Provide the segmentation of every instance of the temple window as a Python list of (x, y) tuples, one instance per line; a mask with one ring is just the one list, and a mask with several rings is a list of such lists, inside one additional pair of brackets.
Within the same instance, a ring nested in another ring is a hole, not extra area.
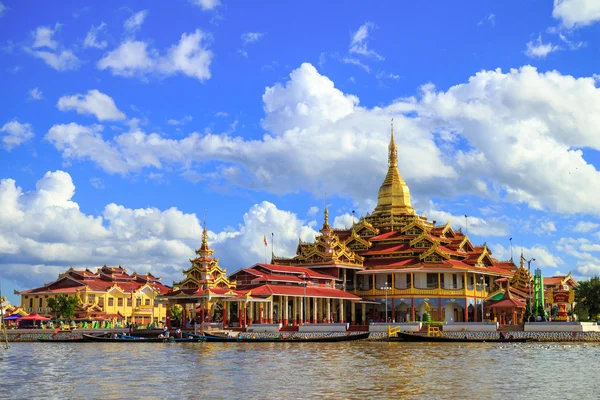
[(150, 299), (148, 298), (146, 299), (145, 300), (145, 305), (148, 306), (150, 305)]
[(39, 306), (37, 307), (40, 307), (41, 309), (43, 300), (41, 297), (39, 300)]
[(142, 303), (142, 299), (140, 298), (136, 298), (136, 307), (140, 307)]
[(30, 308), (33, 308), (33, 298), (30, 298), (29, 305)]
[(458, 279), (456, 274), (452, 274), (452, 282), (453, 288), (458, 288)]
[(88, 303), (94, 303), (95, 301), (95, 295), (93, 294), (88, 294), (88, 295), (87, 299)]
[(113, 307), (114, 305), (114, 298), (110, 297), (109, 297), (108, 301), (108, 305), (109, 307)]
[(154, 302), (153, 307), (156, 308), (158, 307), (159, 303), (155, 301)]
[(438, 286), (438, 274), (436, 273), (427, 273), (427, 288), (437, 288)]
[(117, 306), (119, 307), (123, 307), (123, 298), (118, 298), (117, 301)]
[(129, 298), (127, 300), (127, 307), (132, 307), (132, 300), (133, 299)]

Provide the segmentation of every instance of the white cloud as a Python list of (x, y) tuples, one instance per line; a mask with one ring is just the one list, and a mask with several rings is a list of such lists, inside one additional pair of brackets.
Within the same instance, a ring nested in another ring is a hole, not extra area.
[(600, 276), (600, 261), (599, 261), (595, 263), (590, 262), (586, 262), (578, 264), (576, 268), (578, 273), (587, 278), (595, 276)]
[[(33, 191), (25, 192), (11, 179), (0, 180), (0, 251), (0, 276), (16, 281), (19, 288), (33, 288), (51, 280), (71, 266), (77, 269), (105, 265), (121, 265), (131, 271), (146, 272), (150, 270), (167, 284), (182, 279), (181, 269), (189, 266), (189, 260), (201, 243), (202, 228), (196, 215), (184, 213), (174, 207), (164, 210), (153, 208), (132, 209), (112, 203), (106, 205), (100, 214), (96, 216), (85, 214), (74, 200), (75, 186), (69, 174), (63, 171), (47, 172)], [(317, 233), (305, 222), (289, 211), (281, 210), (270, 202), (261, 202), (249, 208), (239, 226), (218, 232), (209, 231), (209, 245), (216, 250), (215, 255), (228, 273), (264, 260), (265, 250), (262, 238), (266, 235), (269, 243), (267, 254), (270, 260), (272, 236), (274, 232), (274, 253), (280, 256), (294, 256), (299, 237), (303, 240), (312, 240)], [(210, 229), (211, 213), (209, 209), (208, 220)]]
[(148, 10), (143, 10), (136, 13), (127, 19), (124, 23), (124, 28), (127, 32), (132, 33), (140, 29), (144, 21), (148, 14)]
[(222, 112), (217, 112), (215, 115), (215, 116), (220, 117), (227, 117), (228, 115), (228, 113), (226, 112), (224, 112), (220, 111)]
[(480, 26), (486, 23), (489, 23), (492, 27), (495, 26), (495, 14), (491, 13), (486, 16), (486, 17), (479, 21), (477, 25)]
[(486, 220), (478, 217), (470, 216), (466, 219), (465, 219), (464, 215), (459, 216), (450, 214), (450, 213), (436, 209), (436, 205), (432, 202), (430, 202), (428, 208), (423, 210), (422, 214), (427, 216), (429, 220), (436, 221), (437, 225), (445, 224), (446, 222), (450, 222), (454, 229), (462, 229), (463, 232), (467, 232), (471, 236), (475, 235), (483, 237), (496, 236), (505, 236), (509, 234), (510, 230), (508, 224), (496, 218), (490, 218)]
[(98, 189), (105, 189), (104, 182), (101, 178), (95, 177), (94, 177), (89, 180), (91, 185), (95, 188)]
[[(328, 77), (321, 75), (311, 64), (304, 64), (291, 73), (288, 82), (267, 88), (263, 96), (264, 110), (262, 125), (267, 131), (262, 138), (250, 140), (219, 133), (191, 134), (180, 140), (171, 140), (156, 134), (135, 130), (105, 141), (97, 128), (76, 126), (86, 135), (76, 136), (77, 140), (90, 136), (106, 149), (111, 149), (121, 162), (109, 168), (111, 172), (125, 173), (147, 167), (162, 168), (163, 163), (193, 168), (195, 162), (214, 161), (217, 166), (211, 173), (230, 184), (273, 193), (289, 193), (301, 190), (322, 195), (324, 186), (331, 194), (351, 198), (363, 206), (373, 200), (386, 170), (390, 118), (394, 116), (400, 170), (416, 198), (442, 194), (447, 197), (473, 194), (506, 202), (523, 203), (534, 209), (547, 209), (561, 213), (586, 213), (600, 215), (600, 172), (585, 160), (581, 148), (600, 149), (600, 136), (596, 134), (600, 121), (600, 93), (593, 78), (577, 78), (554, 71), (540, 73), (533, 67), (527, 66), (504, 73), (500, 70), (478, 72), (466, 82), (437, 93), (433, 85), (423, 85), (419, 97), (399, 99), (384, 107), (362, 108), (357, 97), (340, 91)], [(79, 158), (78, 149), (70, 147), (70, 137), (56, 134), (68, 126), (56, 125), (53, 131), (65, 158)], [(84, 157), (105, 168), (105, 163), (99, 156), (86, 151)]]
[(363, 69), (364, 71), (368, 73), (370, 72), (370, 68), (369, 66), (364, 64), (359, 60), (355, 58), (345, 57), (342, 60), (343, 63), (348, 64), (354, 65), (359, 67)]
[(42, 91), (38, 88), (37, 87), (30, 90), (29, 91), (29, 99), (34, 100), (41, 100), (43, 99), (43, 95)]
[(376, 74), (376, 78), (379, 79), (389, 79), (398, 80), (400, 79), (400, 75), (395, 74), (391, 73), (387, 73), (383, 71), (381, 71)]
[(333, 228), (338, 229), (349, 229), (352, 227), (353, 223), (358, 221), (357, 220), (355, 216), (354, 218), (351, 213), (344, 213), (346, 214), (339, 215), (334, 218), (333, 223)]
[(84, 95), (80, 94), (69, 96), (61, 96), (58, 102), (57, 106), (59, 110), (64, 111), (74, 110), (80, 114), (94, 114), (99, 121), (112, 120), (121, 120), (125, 119), (125, 114), (118, 109), (113, 99), (109, 96), (95, 89), (93, 89)]
[(29, 49), (25, 50), (30, 53), (30, 54), (43, 60), (51, 67), (58, 71), (62, 71), (73, 70), (78, 69), (81, 63), (78, 57), (73, 54), (70, 50), (64, 50), (60, 52), (55, 53), (46, 51), (33, 51)]
[(600, 20), (600, 3), (596, 0), (554, 0), (553, 18), (561, 20), (563, 26), (567, 28), (577, 28), (588, 25)]
[(350, 53), (359, 54), (365, 56), (371, 56), (379, 60), (384, 60), (384, 58), (373, 50), (370, 50), (367, 45), (367, 41), (369, 34), (369, 30), (373, 30), (377, 26), (369, 21), (361, 26), (359, 28), (352, 36), (349, 49)]
[(312, 217), (313, 217), (318, 213), (319, 209), (319, 208), (315, 206), (311, 206), (307, 212), (307, 216)]
[(170, 125), (172, 125), (176, 126), (185, 124), (185, 123), (190, 121), (194, 118), (191, 118), (193, 117), (188, 115), (178, 120), (174, 119), (170, 119), (166, 122)]
[[(524, 247), (513, 247), (513, 260), (518, 266), (521, 249), (523, 249), (524, 258), (528, 259), (535, 258), (535, 261), (532, 261), (531, 266), (532, 273), (536, 267), (551, 267), (555, 268), (565, 263), (560, 257), (553, 254), (543, 245), (537, 244), (530, 248)], [(489, 247), (492, 251), (494, 257), (501, 260), (507, 260), (511, 258), (510, 247), (505, 247), (500, 244), (490, 244)], [(527, 263), (525, 265), (527, 268)]]
[(160, 56), (157, 50), (149, 49), (147, 43), (130, 39), (126, 40), (116, 49), (109, 52), (97, 63), (97, 67), (102, 70), (108, 69), (115, 75), (128, 77), (133, 76), (145, 76), (151, 74), (156, 74), (168, 76), (180, 73), (187, 76), (203, 81), (211, 77), (210, 69), (213, 53), (206, 45), (207, 36), (198, 28), (195, 32), (189, 34), (183, 33), (178, 44), (172, 46), (164, 56)]
[[(61, 25), (57, 23), (54, 29), (44, 26), (36, 28), (35, 32), (33, 33), (34, 41), (32, 48), (27, 47), (23, 48), (26, 52), (45, 61), (50, 66), (56, 70), (60, 71), (75, 70), (80, 66), (81, 62), (73, 53), (71, 50), (61, 50), (58, 42), (53, 40), (53, 36), (61, 27)], [(36, 49), (46, 48), (50, 50), (38, 50)]]
[(0, 18), (3, 17), (5, 12), (7, 8), (1, 1), (0, 3)]
[(243, 43), (243, 45), (247, 45), (248, 44), (253, 43), (261, 39), (265, 34), (266, 33), (252, 32), (246, 32), (241, 35), (241, 39)]
[(212, 10), (216, 8), (216, 7), (220, 5), (220, 0), (190, 0), (191, 3), (195, 5), (200, 7), (204, 11), (208, 10)]
[(33, 132), (30, 124), (26, 123), (22, 124), (15, 120), (13, 120), (4, 124), (0, 129), (0, 133), (2, 133), (1, 140), (3, 146), (7, 151), (11, 151), (14, 148), (20, 145), (34, 137), (34, 133)]
[(572, 229), (573, 232), (586, 233), (591, 231), (594, 230), (600, 226), (600, 224), (595, 223), (588, 221), (579, 221)]
[(551, 43), (544, 44), (541, 39), (541, 35), (534, 41), (530, 41), (526, 44), (526, 48), (525, 53), (528, 57), (533, 58), (545, 58), (547, 55), (560, 49), (560, 47), (556, 46)]
[(84, 47), (88, 48), (90, 47), (94, 48), (103, 49), (107, 47), (107, 40), (98, 41), (97, 37), (100, 33), (107, 25), (103, 22), (97, 27), (92, 26), (88, 32), (84, 41)]
[(597, 200), (600, 192), (600, 172), (584, 160), (584, 153), (578, 148), (587, 147), (600, 150), (600, 137), (595, 129), (600, 123), (600, 116), (594, 110), (600, 109), (600, 92), (592, 78), (577, 78), (554, 71), (539, 73), (534, 67), (526, 66), (503, 74), (500, 70), (479, 72), (466, 83), (455, 86), (445, 92), (435, 93), (431, 86), (424, 86), (422, 100), (416, 105), (418, 117), (433, 130), (445, 129), (461, 135), (473, 148), (456, 152), (456, 161), (463, 180), (476, 177), (490, 179), (505, 201), (522, 202), (536, 209), (549, 209), (563, 213), (583, 213), (600, 214), (600, 205)]
[(53, 36), (61, 27), (61, 25), (57, 23), (54, 29), (46, 26), (42, 26), (37, 28), (33, 34), (34, 40), (33, 48), (39, 48), (46, 47), (56, 51), (59, 43), (53, 40)]

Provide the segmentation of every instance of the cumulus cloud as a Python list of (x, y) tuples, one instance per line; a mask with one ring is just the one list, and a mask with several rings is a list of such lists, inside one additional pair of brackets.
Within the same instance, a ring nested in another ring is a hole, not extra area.
[(1, 141), (3, 146), (5, 150), (10, 151), (14, 148), (26, 142), (35, 136), (34, 135), (31, 125), (27, 123), (23, 124), (15, 120), (13, 120), (4, 124), (0, 130), (1, 136)]
[(106, 25), (103, 21), (98, 27), (92, 26), (88, 32), (84, 41), (84, 47), (88, 48), (90, 47), (94, 48), (103, 49), (107, 47), (107, 41), (103, 40), (99, 41), (97, 36), (105, 29)]
[(155, 75), (171, 76), (177, 74), (182, 74), (203, 81), (211, 78), (210, 67), (213, 56), (213, 52), (207, 48), (207, 35), (198, 29), (192, 33), (182, 35), (179, 42), (168, 50), (162, 57), (157, 50), (149, 48), (146, 42), (128, 39), (117, 48), (109, 52), (97, 63), (97, 67), (102, 70), (109, 69), (112, 74), (125, 77)]
[(32, 100), (41, 100), (43, 99), (43, 95), (42, 91), (38, 88), (37, 87), (30, 90), (29, 91), (29, 99)]
[(553, 43), (545, 43), (547, 44), (542, 43), (541, 35), (534, 41), (530, 41), (526, 44), (526, 48), (525, 53), (528, 57), (533, 58), (545, 58), (547, 55), (560, 49), (560, 47), (552, 44)]
[(73, 110), (80, 114), (94, 114), (99, 121), (112, 120), (122, 120), (126, 118), (125, 114), (118, 109), (113, 99), (109, 96), (95, 89), (92, 89), (86, 95), (79, 94), (68, 96), (64, 96), (60, 97), (57, 106), (59, 110), (64, 111)]
[[(267, 132), (259, 139), (249, 140), (226, 133), (192, 133), (180, 140), (172, 140), (155, 133), (146, 133), (137, 128), (108, 140), (103, 139), (99, 128), (75, 125), (55, 125), (51, 130), (53, 139), (66, 158), (86, 158), (107, 169), (105, 161), (92, 151), (80, 154), (72, 139), (98, 142), (98, 146), (111, 152), (120, 162), (108, 165), (109, 172), (125, 173), (147, 167), (162, 168), (164, 164), (174, 164), (192, 170), (197, 162), (216, 161), (217, 168), (201, 173), (204, 178), (212, 177), (246, 188), (277, 193), (288, 193), (300, 190), (322, 195), (324, 187), (331, 194), (351, 198), (363, 206), (371, 202), (387, 170), (387, 152), (390, 118), (394, 117), (400, 171), (415, 196), (421, 198), (432, 195), (448, 197), (471, 194), (563, 213), (588, 213), (600, 215), (600, 172), (584, 158), (581, 148), (600, 149), (600, 137), (595, 130), (600, 124), (600, 92), (593, 78), (577, 78), (554, 71), (542, 73), (529, 66), (504, 72), (498, 70), (478, 72), (466, 82), (439, 92), (431, 84), (423, 85), (418, 96), (399, 99), (384, 107), (367, 108), (360, 106), (357, 96), (340, 91), (329, 78), (320, 74), (311, 64), (304, 64), (290, 73), (289, 81), (268, 87), (263, 95), (264, 116), (261, 124)], [(75, 136), (67, 133), (67, 128), (81, 132)]]
[(352, 34), (352, 36), (349, 48), (350, 53), (360, 54), (360, 55), (373, 57), (379, 60), (384, 60), (384, 57), (383, 57), (373, 50), (368, 48), (367, 41), (369, 36), (369, 32), (377, 27), (373, 22), (367, 22), (359, 27), (357, 31)]
[[(37, 183), (35, 190), (24, 192), (12, 178), (0, 180), (0, 251), (0, 277), (14, 281), (17, 287), (23, 289), (35, 287), (54, 279), (70, 266), (76, 268), (95, 267), (103, 265), (121, 265), (131, 271), (145, 272), (150, 271), (163, 279), (166, 284), (182, 279), (181, 269), (189, 267), (189, 258), (194, 257), (194, 249), (199, 248), (203, 229), (196, 215), (182, 212), (174, 207), (162, 210), (153, 207), (133, 209), (112, 203), (105, 206), (100, 215), (89, 215), (82, 212), (74, 199), (75, 186), (69, 174), (63, 171), (47, 172)], [(222, 265), (230, 273), (240, 268), (264, 261), (263, 235), (267, 235), (270, 245), (273, 232), (275, 254), (282, 256), (294, 255), (299, 236), (304, 240), (312, 240), (317, 233), (304, 221), (291, 212), (278, 209), (273, 203), (261, 202), (251, 207), (237, 226), (218, 232), (209, 231), (209, 241)]]
[(596, 0), (554, 0), (553, 17), (557, 19), (561, 20), (563, 26), (567, 28), (576, 28), (588, 25), (600, 20), (600, 3)]
[(132, 33), (140, 29), (145, 19), (148, 14), (148, 10), (143, 10), (136, 13), (127, 19), (124, 23), (124, 28), (127, 32)]

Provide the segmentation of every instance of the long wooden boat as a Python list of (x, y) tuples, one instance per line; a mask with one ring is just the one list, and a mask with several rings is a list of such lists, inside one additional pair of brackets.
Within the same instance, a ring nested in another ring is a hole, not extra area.
[(114, 337), (104, 336), (98, 336), (86, 334), (82, 334), (84, 340), (89, 342), (120, 343), (192, 343), (201, 341), (205, 341), (203, 337), (192, 337), (176, 338), (172, 337), (166, 338), (151, 338), (131, 336)]
[(63, 338), (64, 339), (56, 338), (38, 338), (37, 340), (38, 342), (53, 343), (80, 343), (89, 342), (89, 341), (82, 337), (83, 338), (69, 338), (71, 339)]
[(396, 337), (390, 337), (388, 341), (400, 341), (423, 342), (445, 342), (476, 343), (494, 343), (498, 342), (503, 343), (527, 342), (532, 340), (529, 338), (507, 338), (503, 339), (497, 338), (484, 339), (480, 338), (470, 338), (466, 337), (462, 338), (456, 338), (444, 336), (430, 336), (398, 332)]
[(204, 334), (206, 341), (211, 342), (230, 342), (241, 343), (239, 342), (249, 343), (294, 342), (294, 343), (301, 342), (339, 342), (352, 341), (366, 339), (369, 337), (369, 332), (364, 333), (340, 335), (334, 336), (301, 337), (296, 338), (282, 335), (270, 337), (252, 337), (244, 336), (232, 337), (221, 335), (214, 335), (207, 333)]

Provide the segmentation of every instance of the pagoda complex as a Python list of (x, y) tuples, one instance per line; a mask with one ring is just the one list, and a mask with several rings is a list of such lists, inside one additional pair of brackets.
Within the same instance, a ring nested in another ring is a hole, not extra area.
[(392, 127), (388, 153), (388, 171), (379, 190), (377, 205), (372, 213), (360, 219), (349, 229), (332, 229), (329, 225), (327, 207), (325, 211), (323, 227), (313, 243), (299, 241), (295, 258), (273, 257), (272, 263), (276, 265), (294, 266), (333, 276), (337, 287), (362, 299), (342, 302), (335, 312), (342, 315), (341, 320), (357, 324), (366, 324), (372, 321), (417, 321), (424, 317), (447, 322), (476, 322), (492, 316), (493, 310), (485, 310), (483, 306), (489, 295), (502, 288), (501, 281), (512, 278), (519, 268), (511, 261), (497, 261), (486, 244), (474, 245), (466, 233), (452, 228), (449, 223), (439, 224), (417, 214), (411, 204), (410, 192), (397, 167), (397, 148)]

